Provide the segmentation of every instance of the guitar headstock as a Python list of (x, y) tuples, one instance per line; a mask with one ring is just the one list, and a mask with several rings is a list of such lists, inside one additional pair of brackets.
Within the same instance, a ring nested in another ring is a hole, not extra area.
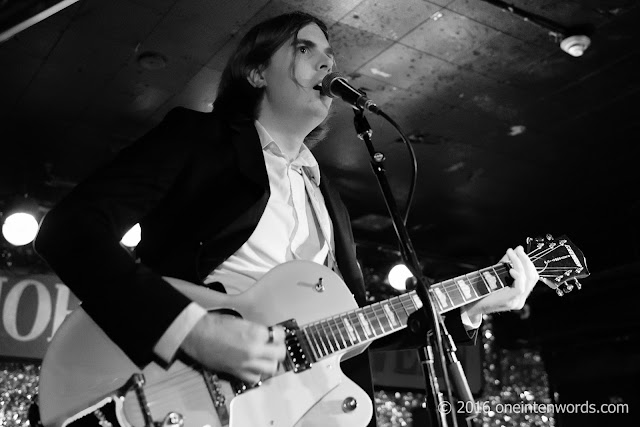
[[(530, 258), (538, 271), (541, 281), (556, 291), (559, 296), (561, 296), (575, 288), (581, 289), (581, 285), (578, 279), (588, 277), (589, 273), (586, 264), (586, 260), (582, 252), (564, 235), (555, 240), (550, 234), (545, 237), (531, 238), (527, 238), (527, 251)], [(572, 280), (574, 283), (567, 283)]]

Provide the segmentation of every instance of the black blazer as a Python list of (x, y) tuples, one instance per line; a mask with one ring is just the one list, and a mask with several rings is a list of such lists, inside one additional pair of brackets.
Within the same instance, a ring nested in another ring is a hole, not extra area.
[[(258, 137), (253, 120), (222, 117), (215, 113), (204, 113), (178, 108), (171, 111), (161, 123), (135, 143), (121, 151), (114, 160), (84, 181), (47, 214), (41, 225), (35, 247), (64, 282), (82, 302), (83, 308), (107, 334), (137, 364), (142, 367), (155, 358), (151, 349), (190, 300), (164, 281), (161, 276), (170, 276), (198, 283), (246, 242), (257, 225), (270, 195), (268, 178)], [(365, 305), (365, 290), (362, 274), (357, 264), (354, 241), (347, 210), (324, 173), (320, 185), (334, 228), (335, 250), (339, 271), (360, 305)], [(343, 371), (372, 395), (373, 391), (367, 352), (343, 363)], [(134, 259), (119, 243), (122, 235), (138, 221), (142, 228), (142, 239), (136, 250), (139, 260)], [(447, 319), (448, 327), (458, 341), (469, 339), (456, 314)]]

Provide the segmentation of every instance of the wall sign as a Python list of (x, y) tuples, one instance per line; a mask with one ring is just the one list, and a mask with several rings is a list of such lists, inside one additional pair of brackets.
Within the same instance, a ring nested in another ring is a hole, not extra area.
[(57, 276), (49, 274), (33, 275), (16, 275), (0, 270), (0, 356), (7, 357), (38, 359), (42, 359), (54, 334), (66, 316), (78, 306), (80, 302), (60, 280)]

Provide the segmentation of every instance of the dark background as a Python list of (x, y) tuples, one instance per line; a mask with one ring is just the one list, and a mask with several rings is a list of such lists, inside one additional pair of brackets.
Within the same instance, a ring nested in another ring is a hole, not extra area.
[[(530, 318), (500, 316), (496, 322), (504, 346), (543, 345), (554, 381), (572, 393), (585, 392), (584, 381), (601, 384), (598, 390), (622, 390), (637, 400), (638, 393), (622, 384), (639, 377), (636, 364), (619, 362), (635, 358), (639, 323), (635, 312), (638, 281), (640, 196), (637, 160), (639, 124), (640, 7), (634, 0), (513, 0), (512, 5), (546, 21), (543, 27), (481, 0), (256, 0), (215, 1), (211, 0), (84, 0), (76, 3), (0, 44), (0, 115), (2, 122), (0, 165), (0, 212), (14, 196), (27, 193), (40, 203), (42, 215), (82, 179), (153, 126), (175, 105), (209, 112), (225, 60), (246, 30), (261, 20), (296, 8), (311, 12), (328, 22), (339, 69), (393, 117), (409, 137), (418, 157), (418, 181), (408, 226), (428, 276), (442, 279), (496, 263), (507, 248), (522, 244), (527, 236), (567, 234), (584, 253), (593, 276), (583, 281), (584, 289), (559, 299), (541, 284), (532, 294)], [(330, 136), (314, 152), (327, 173), (334, 178), (351, 213), (362, 264), (368, 265), (380, 247), (394, 255), (395, 238), (363, 143), (354, 136), (351, 109), (336, 100)], [(391, 126), (372, 116), (375, 146), (386, 154), (389, 179), (402, 207), (408, 194), (410, 171), (409, 156)], [(9, 27), (48, 2), (0, 1), (0, 26)], [(574, 33), (589, 34), (592, 45), (577, 59), (560, 50), (559, 40)], [(2, 240), (3, 258), (35, 263), (29, 248), (11, 248)], [(595, 367), (611, 368), (605, 376), (592, 377)]]

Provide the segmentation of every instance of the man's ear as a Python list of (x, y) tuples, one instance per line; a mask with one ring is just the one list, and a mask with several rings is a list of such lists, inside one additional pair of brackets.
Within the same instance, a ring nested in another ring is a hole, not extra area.
[(266, 86), (266, 81), (263, 74), (262, 70), (257, 69), (252, 69), (247, 77), (248, 82), (254, 87), (257, 88), (261, 88), (265, 86)]

